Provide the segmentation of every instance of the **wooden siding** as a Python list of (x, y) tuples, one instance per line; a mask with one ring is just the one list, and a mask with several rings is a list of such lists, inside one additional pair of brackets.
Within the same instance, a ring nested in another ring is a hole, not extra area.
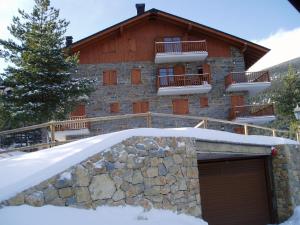
[(194, 31), (187, 31), (187, 27), (182, 27), (182, 25), (175, 24), (157, 19), (152, 21), (147, 19), (145, 19), (134, 25), (124, 28), (122, 31), (118, 30), (112, 34), (82, 46), (78, 49), (73, 49), (74, 52), (80, 51), (80, 64), (112, 63), (134, 61), (153, 61), (154, 57), (154, 45), (155, 41), (162, 40), (163, 37), (181, 37), (182, 40), (207, 40), (207, 45), (209, 57), (231, 57), (230, 47), (228, 43), (219, 39)]

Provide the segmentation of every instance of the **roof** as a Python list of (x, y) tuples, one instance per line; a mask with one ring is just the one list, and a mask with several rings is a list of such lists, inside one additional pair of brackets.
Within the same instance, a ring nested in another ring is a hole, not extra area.
[(193, 29), (198, 30), (209, 35), (226, 41), (238, 47), (243, 51), (245, 58), (245, 65), (247, 70), (250, 67), (268, 52), (270, 49), (241, 38), (207, 26), (172, 14), (153, 8), (139, 15), (137, 15), (114, 25), (73, 43), (71, 46), (73, 48), (78, 49), (87, 44), (100, 37), (116, 31), (123, 28), (123, 27), (138, 21), (144, 18), (149, 17), (163, 17), (163, 18), (175, 21), (189, 25)]

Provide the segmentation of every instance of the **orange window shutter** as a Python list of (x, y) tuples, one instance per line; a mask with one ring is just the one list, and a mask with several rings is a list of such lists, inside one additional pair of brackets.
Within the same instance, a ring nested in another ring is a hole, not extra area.
[(133, 69), (131, 72), (131, 83), (134, 84), (140, 84), (141, 82), (141, 73), (140, 69)]
[(203, 108), (208, 107), (208, 97), (201, 97), (200, 100), (200, 106)]
[(203, 73), (209, 73), (210, 75), (211, 71), (210, 66), (209, 64), (204, 64), (203, 67)]
[(177, 101), (178, 102), (175, 98), (173, 101), (172, 99), (173, 113), (173, 114), (177, 114), (178, 113), (177, 108), (177, 103), (178, 105)]
[(149, 111), (149, 102), (142, 102), (141, 105), (141, 113), (144, 113)]
[(109, 71), (104, 71), (103, 74), (103, 85), (109, 85), (110, 81), (110, 76)]
[(134, 102), (133, 105), (133, 113), (140, 113), (140, 110), (141, 106), (140, 108), (140, 103), (138, 102)]
[(115, 70), (111, 70), (110, 73), (110, 85), (117, 85), (117, 74)]
[(72, 117), (77, 116), (84, 116), (86, 114), (85, 111), (85, 105), (83, 104), (81, 104), (76, 107), (75, 108), (73, 112), (71, 112), (71, 116), (74, 116)]
[(172, 101), (173, 107), (173, 113), (176, 114), (188, 114), (189, 112), (188, 99), (175, 99)]
[(113, 102), (115, 103), (111, 103), (110, 106), (110, 112), (112, 113), (116, 113), (120, 112), (120, 107), (119, 102)]
[(174, 74), (177, 75), (181, 75), (185, 74), (185, 69), (184, 65), (175, 65), (174, 68)]
[(183, 109), (182, 113), (184, 114), (188, 114), (189, 112), (189, 108), (188, 99), (185, 99), (182, 101)]

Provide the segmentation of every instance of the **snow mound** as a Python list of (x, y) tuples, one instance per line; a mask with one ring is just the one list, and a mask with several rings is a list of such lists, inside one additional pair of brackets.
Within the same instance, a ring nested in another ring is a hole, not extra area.
[(55, 224), (59, 225), (64, 224), (81, 225), (85, 224), (92, 225), (97, 225), (101, 224), (106, 225), (154, 225), (164, 225), (168, 224), (177, 225), (208, 225), (207, 223), (200, 219), (190, 216), (182, 214), (177, 214), (167, 210), (163, 210), (153, 209), (147, 212), (144, 212), (142, 207), (125, 206), (111, 207), (104, 206), (99, 207), (95, 210), (79, 209), (75, 208), (51, 206), (35, 207), (24, 205), (23, 206), (11, 207), (5, 207), (0, 210), (0, 223), (7, 225), (51, 225)]
[(0, 160), (0, 201), (6, 200), (20, 192), (40, 183), (41, 182), (54, 176), (96, 154), (106, 149), (131, 137), (136, 136), (179, 137), (190, 137), (205, 140), (226, 142), (252, 144), (257, 144), (269, 146), (284, 144), (300, 144), (291, 140), (282, 138), (250, 135), (243, 135), (220, 131), (196, 128), (179, 128), (167, 129), (145, 128), (127, 130), (106, 134), (84, 139), (55, 147), (27, 154), (7, 158)]
[(279, 225), (300, 225), (300, 206), (297, 206), (294, 211), (294, 213), (288, 220), (281, 224)]

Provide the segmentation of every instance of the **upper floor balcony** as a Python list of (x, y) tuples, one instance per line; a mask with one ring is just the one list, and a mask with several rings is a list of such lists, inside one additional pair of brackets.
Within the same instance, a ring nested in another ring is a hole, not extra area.
[[(193, 41), (180, 41), (180, 39), (177, 40), (173, 38), (174, 39), (169, 39), (172, 41), (155, 42), (155, 63), (168, 63), (183, 62), (204, 61), (207, 57), (208, 55), (206, 42), (205, 40)], [(165, 38), (166, 41), (169, 38)]]
[(158, 91), (157, 94), (161, 96), (164, 95), (180, 95), (193, 94), (208, 93), (211, 89), (212, 88), (211, 83), (211, 78), (210, 73), (206, 73), (202, 74), (193, 74), (171, 75), (158, 75), (157, 78), (157, 87)]
[(248, 91), (250, 96), (251, 95), (255, 95), (255, 94), (264, 90), (271, 86), (270, 78), (269, 73), (268, 71), (261, 71), (259, 72), (232, 72), (225, 77), (225, 87), (227, 92), (233, 92)]
[(267, 104), (263, 105), (249, 105), (235, 106), (230, 109), (229, 116), (229, 120), (231, 120), (235, 122), (245, 123), (260, 124), (266, 123), (275, 120), (274, 105), (272, 104)]

